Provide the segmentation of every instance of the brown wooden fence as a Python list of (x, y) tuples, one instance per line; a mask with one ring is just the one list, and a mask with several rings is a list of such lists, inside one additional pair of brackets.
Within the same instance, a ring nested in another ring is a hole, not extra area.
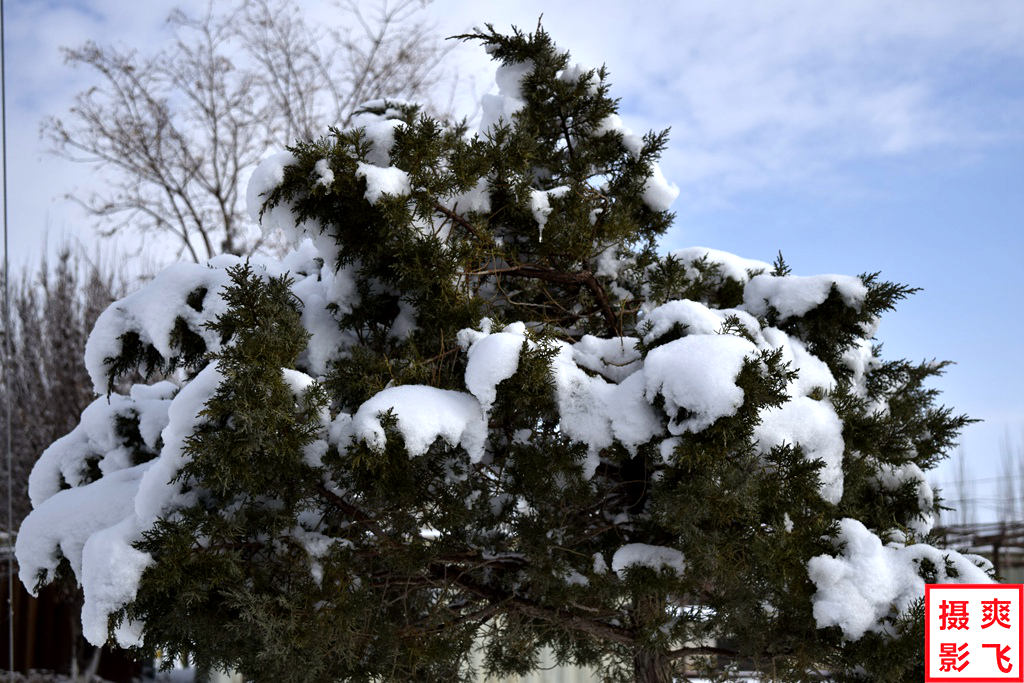
[[(15, 671), (26, 672), (33, 670), (70, 674), (72, 657), (76, 657), (83, 668), (92, 656), (94, 648), (88, 645), (80, 635), (80, 595), (69, 595), (52, 585), (42, 588), (37, 597), (31, 597), (15, 575), (13, 596), (14, 650), (13, 662)], [(127, 683), (140, 676), (141, 667), (120, 651), (105, 648), (100, 656), (97, 675), (105, 680)], [(9, 671), (11, 659), (9, 639), (7, 564), (5, 560), (0, 570), (0, 657), (0, 670)]]

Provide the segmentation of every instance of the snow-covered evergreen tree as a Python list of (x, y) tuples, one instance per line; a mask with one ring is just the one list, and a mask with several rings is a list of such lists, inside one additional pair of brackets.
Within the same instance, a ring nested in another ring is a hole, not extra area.
[[(355, 126), (264, 160), (249, 185), (249, 208), (265, 228), (290, 234), (296, 249), (280, 262), (228, 258), (172, 267), (101, 315), (86, 347), (88, 365), (99, 397), (75, 430), (50, 447), (33, 470), (30, 494), (35, 507), (17, 538), (22, 580), (31, 586), (72, 570), (85, 590), (84, 629), (90, 640), (192, 655), (203, 665), (237, 668), (255, 680), (458, 680), (470, 677), (470, 651), (479, 646), (489, 673), (531, 671), (546, 646), (562, 661), (599, 667), (609, 680), (667, 681), (684, 663), (748, 661), (781, 680), (802, 680), (826, 670), (837, 680), (920, 680), (924, 582), (990, 582), (986, 561), (928, 545), (937, 501), (922, 473), (942, 459), (967, 419), (939, 406), (926, 380), (942, 372), (943, 364), (882, 360), (872, 339), (880, 315), (912, 291), (876, 275), (794, 277), (780, 257), (773, 265), (699, 247), (659, 255), (656, 241), (670, 227), (676, 190), (658, 169), (667, 134), (635, 135), (620, 120), (605, 72), (573, 65), (543, 30), (502, 36), (489, 28), (473, 35), (497, 59), (499, 94), (485, 98), (480, 132), (443, 125), (407, 103), (380, 101), (366, 105)], [(170, 379), (112, 394), (120, 377), (136, 371)]]

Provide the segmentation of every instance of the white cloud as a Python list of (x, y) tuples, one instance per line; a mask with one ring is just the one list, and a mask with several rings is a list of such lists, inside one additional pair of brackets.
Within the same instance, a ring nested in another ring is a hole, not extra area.
[[(979, 78), (994, 71), (1010, 73), (1024, 66), (1024, 4), (1017, 2), (968, 2), (897, 3), (865, 0), (820, 3), (778, 0), (769, 3), (655, 2), (641, 5), (617, 2), (567, 3), (519, 2), (515, 6), (442, 0), (433, 6), (453, 32), (486, 20), (502, 29), (512, 23), (531, 30), (542, 11), (546, 29), (581, 62), (607, 65), (627, 122), (635, 129), (672, 127), (672, 139), (664, 161), (667, 175), (682, 185), (686, 200), (722, 201), (745, 189), (813, 182), (840, 172), (846, 162), (918, 152), (942, 146), (977, 147), (1020, 135), (1018, 120), (1005, 111), (1024, 112), (1024, 92), (978, 94)], [(468, 69), (486, 74), (482, 56), (464, 58)]]

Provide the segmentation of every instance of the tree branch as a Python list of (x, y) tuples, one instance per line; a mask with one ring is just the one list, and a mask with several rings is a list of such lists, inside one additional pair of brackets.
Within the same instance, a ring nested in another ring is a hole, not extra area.
[(619, 322), (612, 309), (606, 293), (603, 287), (590, 270), (579, 271), (575, 273), (560, 271), (531, 264), (523, 264), (500, 272), (504, 274), (515, 275), (561, 284), (575, 284), (582, 285), (588, 288), (594, 296), (605, 319), (610, 332), (617, 336), (621, 336), (621, 332)]
[(627, 630), (584, 617), (565, 609), (552, 608), (481, 583), (469, 576), (461, 568), (454, 572), (452, 567), (435, 563), (429, 566), (430, 575), (438, 579), (453, 583), (466, 590), (493, 603), (500, 603), (527, 616), (539, 619), (604, 639), (632, 646), (635, 642), (634, 636)]
[(487, 242), (472, 224), (462, 216), (450, 209), (435, 201), (432, 206), (435, 210), (465, 229), (476, 238), (479, 242)]
[(730, 649), (710, 646), (697, 646), (693, 647), (684, 647), (669, 651), (665, 656), (667, 659), (672, 660), (688, 656), (697, 655), (713, 655), (729, 657), (739, 657), (739, 652)]

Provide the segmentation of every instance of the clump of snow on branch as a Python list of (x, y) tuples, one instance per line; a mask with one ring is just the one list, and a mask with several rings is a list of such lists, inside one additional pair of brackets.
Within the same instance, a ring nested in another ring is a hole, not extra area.
[(497, 94), (488, 93), (481, 98), (481, 119), (479, 129), (484, 134), (500, 122), (510, 123), (515, 114), (525, 105), (522, 95), (521, 86), (523, 78), (533, 71), (534, 66), (532, 62), (527, 61), (499, 66), (496, 73), (495, 79), (498, 90)]
[(882, 489), (889, 491), (895, 491), (909, 484), (917, 491), (918, 505), (923, 512), (917, 517), (909, 521), (908, 525), (918, 536), (923, 536), (929, 533), (933, 527), (935, 522), (934, 515), (931, 511), (934, 503), (934, 492), (920, 467), (910, 461), (900, 465), (895, 465), (884, 463), (876, 463), (876, 478)]
[(385, 196), (397, 196), (408, 195), (411, 190), (409, 177), (406, 172), (394, 166), (382, 167), (358, 161), (356, 176), (365, 179), (366, 183), (365, 198), (373, 205)]
[[(645, 203), (654, 211), (667, 211), (680, 193), (680, 188), (667, 180), (659, 164), (655, 161), (650, 168), (651, 173), (645, 184), (642, 197)], [(614, 133), (620, 134), (623, 144), (634, 157), (639, 157), (643, 147), (643, 138), (634, 134), (630, 129), (625, 126), (621, 118), (616, 114), (609, 114), (595, 130), (595, 135), (599, 136)]]
[(584, 371), (575, 361), (573, 347), (564, 342), (558, 342), (558, 351), (551, 366), (560, 417), (560, 428), (571, 439), (589, 445), (583, 473), (586, 478), (592, 477), (599, 463), (599, 452), (617, 441), (633, 453), (638, 447), (663, 431), (662, 422), (645, 394), (645, 379), (642, 373), (631, 374), (618, 383), (612, 383)]
[(760, 334), (760, 326), (754, 317), (745, 311), (737, 309), (718, 310), (709, 308), (701, 303), (688, 300), (675, 300), (659, 306), (651, 311), (644, 317), (642, 325), (645, 332), (643, 341), (649, 344), (670, 332), (675, 326), (689, 334), (712, 335), (720, 333), (730, 318), (737, 320), (752, 337)]
[(813, 598), (813, 614), (819, 629), (837, 625), (848, 640), (856, 640), (869, 631), (885, 631), (888, 627), (887, 619), (899, 615), (924, 595), (925, 581), (920, 574), (924, 564), (934, 571), (936, 583), (989, 583), (993, 581), (983, 568), (964, 555), (922, 544), (906, 546), (898, 543), (883, 545), (881, 540), (857, 520), (847, 518), (840, 521), (840, 532), (835, 541), (842, 547), (837, 556), (823, 555), (812, 558), (808, 563), (808, 575), (817, 588)]
[(152, 345), (163, 358), (168, 359), (179, 354), (181, 349), (175, 348), (172, 332), (180, 319), (202, 339), (209, 351), (216, 351), (220, 345), (218, 334), (206, 328), (206, 324), (227, 310), (226, 305), (219, 296), (204, 297), (200, 311), (188, 303), (189, 295), (196, 291), (217, 292), (229, 282), (224, 268), (209, 268), (200, 264), (180, 263), (169, 267), (157, 275), (150, 283), (109, 307), (100, 315), (86, 344), (85, 355), (86, 366), (97, 393), (106, 392), (109, 359), (120, 355), (122, 334), (136, 333), (142, 343)]
[(804, 315), (825, 301), (834, 286), (845, 304), (858, 310), (867, 294), (867, 289), (859, 278), (840, 275), (823, 275), (803, 277), (797, 276), (777, 276), (761, 274), (750, 279), (744, 289), (744, 308), (755, 315), (765, 315), (771, 306), (778, 312), (779, 321)]
[(532, 190), (530, 200), (531, 211), (539, 227), (538, 236), (538, 241), (543, 241), (543, 230), (553, 209), (550, 203), (550, 199), (564, 196), (571, 189), (567, 186), (560, 186), (546, 191), (538, 190)]
[(644, 364), (645, 396), (651, 403), (659, 395), (663, 398), (666, 411), (670, 417), (667, 427), (671, 433), (698, 432), (706, 428), (720, 418), (734, 414), (743, 403), (743, 390), (735, 384), (747, 356), (756, 355), (757, 348), (746, 339), (728, 334), (720, 335), (698, 334), (681, 338), (655, 348), (648, 354)]
[[(219, 335), (207, 326), (228, 307), (220, 294), (229, 280), (227, 269), (242, 262), (242, 258), (222, 254), (205, 264), (180, 263), (167, 268), (135, 292), (115, 302), (100, 315), (87, 341), (85, 355), (86, 367), (97, 393), (106, 393), (111, 360), (121, 354), (124, 335), (135, 334), (141, 343), (151, 346), (165, 362), (181, 354), (174, 331), (181, 324), (201, 339), (207, 352), (218, 352), (222, 346)], [(293, 281), (292, 290), (302, 303), (302, 322), (313, 337), (303, 357), (304, 364), (315, 374), (322, 374), (331, 360), (340, 357), (351, 341), (338, 328), (336, 316), (347, 312), (356, 298), (353, 271), (349, 268), (336, 268), (333, 259), (327, 263), (319, 256), (321, 252), (311, 240), (303, 237), (298, 240), (295, 249), (279, 261), (264, 257), (250, 258), (251, 266), (268, 278), (287, 274)], [(329, 302), (336, 305), (335, 313), (328, 310)], [(292, 223), (290, 235), (297, 230)]]
[(674, 183), (670, 183), (664, 175), (659, 164), (655, 162), (651, 164), (651, 173), (644, 187), (643, 198), (644, 202), (654, 211), (667, 211), (680, 193), (680, 188)]
[(766, 453), (776, 446), (799, 444), (808, 460), (821, 459), (825, 466), (818, 472), (822, 483), (821, 494), (826, 501), (837, 505), (842, 497), (843, 487), (843, 476), (842, 467), (844, 448), (842, 433), (842, 424), (831, 404), (826, 401), (817, 401), (804, 396), (796, 396), (777, 408), (771, 408), (761, 412), (761, 422), (755, 429), (755, 439), (761, 452)]
[[(513, 376), (518, 368), (520, 351), (526, 340), (524, 324), (520, 322), (509, 325), (500, 332), (492, 334), (470, 330), (462, 330), (459, 340), (468, 357), (465, 378), (466, 387), (479, 401), (484, 411), (488, 412), (496, 398), (497, 386), (500, 382)], [(485, 321), (482, 326), (486, 329), (490, 329), (490, 321)]]
[(82, 578), (82, 553), (87, 540), (95, 533), (118, 523), (134, 512), (134, 500), (141, 477), (151, 468), (151, 462), (140, 465), (109, 474), (93, 482), (60, 491), (36, 505), (23, 523), (16, 542), (20, 578), (27, 587), (34, 588), (38, 577), (47, 577), (55, 571), (61, 557), (66, 558), (76, 576)]
[(789, 383), (788, 392), (791, 396), (808, 396), (816, 389), (825, 392), (835, 389), (836, 383), (831, 371), (823, 361), (809, 352), (802, 341), (776, 328), (768, 327), (761, 331), (764, 341), (772, 348), (782, 349), (783, 359), (790, 367), (798, 372), (797, 377)]
[[(264, 258), (251, 258), (251, 263), (269, 276), (289, 275), (293, 280), (292, 291), (302, 303), (302, 324), (312, 336), (302, 361), (314, 375), (322, 375), (331, 361), (343, 356), (346, 349), (355, 339), (338, 329), (338, 317), (349, 312), (358, 300), (354, 265), (338, 263), (336, 250), (331, 237), (316, 226), (298, 222), (290, 207), (282, 203), (260, 216), (260, 203), (273, 187), (262, 188), (267, 177), (276, 177), (281, 158), (274, 156), (267, 159), (255, 170), (247, 196), (261, 198), (248, 208), (254, 221), (262, 220), (265, 229), (269, 222), (291, 239), (295, 249), (278, 262)], [(219, 257), (209, 263), (225, 269), (239, 262), (232, 257)], [(273, 214), (282, 208), (283, 214)]]
[(152, 386), (135, 385), (128, 396), (117, 394), (99, 398), (86, 408), (74, 430), (56, 441), (43, 452), (29, 476), (29, 498), (36, 507), (66, 486), (75, 487), (86, 484), (91, 463), (96, 463), (103, 475), (132, 466), (132, 454), (128, 443), (118, 433), (117, 424), (120, 419), (136, 419), (145, 446), (155, 451), (162, 429), (166, 426), (168, 405), (178, 386), (168, 382), (160, 382)]
[(195, 492), (183, 494), (181, 482), (170, 483), (185, 462), (185, 441), (203, 421), (201, 415), (206, 403), (213, 395), (223, 379), (217, 363), (210, 363), (180, 391), (168, 407), (168, 423), (163, 432), (164, 446), (159, 456), (143, 476), (139, 486), (139, 494), (136, 499), (135, 511), (140, 520), (149, 523), (154, 521), (162, 514), (170, 510), (174, 504), (187, 505), (192, 503)]
[(488, 213), (491, 207), (490, 198), (490, 185), (487, 178), (480, 178), (473, 187), (464, 192), (458, 192), (450, 196), (442, 198), (441, 202), (444, 207), (451, 211), (456, 211), (463, 214), (474, 213)]
[(267, 156), (254, 170), (247, 185), (246, 196), (246, 208), (249, 216), (261, 226), (264, 236), (278, 231), (287, 235), (292, 233), (297, 223), (291, 204), (283, 203), (264, 209), (264, 204), (269, 193), (284, 181), (285, 168), (296, 163), (296, 157), (290, 152), (285, 151)]
[(353, 417), (351, 423), (352, 436), (381, 451), (386, 445), (386, 435), (380, 416), (390, 411), (397, 420), (397, 429), (401, 433), (410, 457), (421, 455), (440, 437), (451, 446), (462, 446), (474, 462), (483, 458), (486, 427), (483, 411), (479, 402), (470, 394), (420, 385), (405, 385), (384, 389), (362, 404)]
[(329, 189), (334, 182), (335, 176), (333, 171), (330, 167), (328, 159), (324, 158), (317, 161), (315, 165), (315, 170), (318, 176), (317, 182), (321, 185)]
[(678, 550), (663, 546), (650, 545), (641, 543), (630, 543), (621, 547), (614, 553), (612, 561), (612, 569), (620, 578), (624, 578), (628, 570), (635, 567), (645, 567), (658, 571), (665, 569), (669, 570), (681, 576), (686, 568), (683, 554)]
[(594, 131), (594, 135), (598, 137), (614, 133), (618, 133), (621, 137), (623, 144), (626, 148), (634, 157), (638, 157), (642, 151), (643, 143), (643, 138), (635, 133), (625, 125), (621, 117), (617, 114), (612, 113), (605, 117), (600, 123)]
[[(33, 511), (25, 518), (17, 539), (16, 551), (22, 583), (33, 592), (39, 578), (50, 579), (64, 557), (84, 590), (83, 634), (94, 645), (106, 643), (108, 616), (134, 598), (143, 570), (152, 563), (152, 557), (132, 547), (161, 516), (195, 503), (196, 491), (185, 492), (175, 477), (186, 462), (185, 441), (203, 420), (202, 411), (224, 377), (212, 362), (170, 399), (177, 387), (165, 381), (149, 387), (135, 385), (129, 397), (112, 395), (109, 409), (101, 409), (107, 398), (99, 398), (83, 416), (83, 424), (51, 448), (52, 455), (40, 460), (33, 472)], [(156, 444), (152, 431), (158, 423), (164, 425), (159, 437), (163, 447), (155, 458), (139, 464), (110, 470), (94, 481), (85, 481), (78, 473), (73, 447), (80, 447), (76, 458), (101, 457), (113, 463), (112, 455), (125, 447), (110, 432), (115, 418), (130, 410), (138, 415), (144, 439)], [(124, 623), (114, 633), (122, 647), (139, 646), (142, 624)], [(313, 379), (285, 368), (282, 375), (297, 394)], [(52, 484), (62, 476), (70, 488), (55, 491)], [(75, 476), (64, 477), (62, 467)]]
[(612, 382), (619, 383), (641, 368), (641, 355), (637, 347), (638, 339), (634, 337), (615, 337), (607, 339), (596, 337), (592, 335), (584, 335), (572, 348), (574, 361), (578, 366), (598, 373)]
[[(390, 151), (394, 144), (396, 131), (406, 127), (405, 122), (400, 120), (401, 112), (396, 105), (406, 104), (395, 100), (373, 100), (360, 105), (361, 110), (352, 117), (352, 128), (361, 130), (365, 139), (372, 144), (366, 158), (369, 163), (381, 167), (390, 166)], [(379, 110), (384, 113), (375, 113)]]
[(723, 277), (727, 277), (742, 283), (748, 282), (751, 277), (750, 273), (768, 272), (772, 270), (772, 264), (757, 260), (744, 258), (724, 251), (703, 247), (689, 247), (669, 252), (669, 256), (687, 266), (687, 276), (693, 278), (699, 273), (693, 264), (703, 259), (712, 264), (719, 266)]
[[(83, 564), (80, 581), (83, 588), (83, 601), (82, 614), (83, 634), (90, 643), (99, 644), (106, 640), (108, 617), (134, 598), (137, 593), (144, 570), (154, 562), (149, 554), (136, 549), (132, 545), (141, 539), (140, 529), (136, 518), (129, 516), (116, 524), (99, 531), (88, 538), (83, 550)], [(124, 621), (118, 625), (114, 632), (115, 639), (122, 648), (141, 645), (144, 624), (133, 621)]]

